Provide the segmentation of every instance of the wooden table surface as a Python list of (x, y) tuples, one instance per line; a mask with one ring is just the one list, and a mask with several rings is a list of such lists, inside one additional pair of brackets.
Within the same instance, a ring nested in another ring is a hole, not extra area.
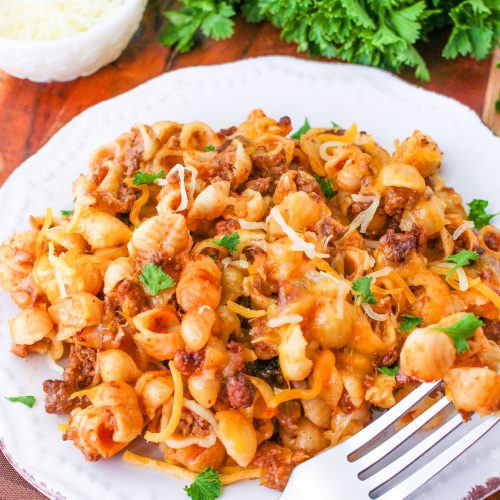
[[(221, 42), (205, 41), (189, 54), (180, 54), (159, 44), (156, 38), (163, 21), (161, 12), (169, 1), (151, 0), (142, 24), (128, 48), (117, 61), (90, 76), (66, 83), (39, 84), (14, 78), (0, 71), (0, 185), (19, 164), (39, 149), (52, 135), (72, 118), (89, 106), (128, 90), (164, 72), (188, 66), (215, 64), (263, 55), (277, 54), (297, 56), (294, 45), (280, 41), (278, 30), (267, 24), (247, 24), (240, 20), (236, 22), (235, 37)], [(420, 47), (431, 73), (431, 82), (425, 83), (416, 81), (411, 71), (405, 71), (401, 76), (406, 80), (426, 88), (455, 98), (481, 114), (486, 90), (491, 59), (481, 61), (465, 58), (449, 61), (440, 56), (447, 34), (443, 33)]]

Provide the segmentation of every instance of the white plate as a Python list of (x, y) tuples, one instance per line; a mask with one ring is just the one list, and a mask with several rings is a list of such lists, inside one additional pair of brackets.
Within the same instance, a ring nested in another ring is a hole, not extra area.
[[(219, 66), (190, 68), (163, 75), (127, 93), (91, 108), (77, 117), (59, 132), (38, 152), (13, 173), (0, 191), (0, 241), (26, 227), (29, 214), (42, 214), (48, 205), (56, 210), (72, 208), (71, 181), (81, 172), (85, 172), (89, 155), (96, 147), (110, 141), (137, 122), (149, 123), (163, 119), (185, 122), (203, 120), (215, 128), (226, 127), (241, 122), (252, 108), (262, 108), (272, 117), (290, 116), (297, 129), (306, 115), (313, 125), (329, 124), (331, 119), (347, 127), (355, 120), (362, 130), (370, 131), (389, 150), (395, 138), (405, 139), (415, 128), (431, 135), (445, 153), (443, 171), (446, 181), (463, 194), (466, 202), (475, 197), (489, 199), (494, 210), (500, 210), (500, 142), (482, 124), (474, 112), (453, 100), (410, 85), (383, 71), (354, 65), (325, 64), (280, 57), (267, 57)], [(143, 500), (185, 499), (182, 482), (161, 473), (125, 464), (118, 458), (89, 464), (71, 443), (63, 443), (56, 425), (64, 419), (44, 413), (41, 384), (44, 379), (60, 377), (43, 358), (36, 356), (23, 360), (10, 354), (7, 320), (16, 314), (16, 308), (5, 292), (0, 297), (0, 396), (34, 394), (39, 401), (32, 409), (0, 399), (0, 443), (18, 469), (50, 497), (74, 500)], [(498, 474), (500, 425), (420, 491), (418, 496), (437, 498), (462, 498), (472, 486)], [(261, 487), (254, 481), (225, 488), (224, 499), (276, 499), (279, 493)]]

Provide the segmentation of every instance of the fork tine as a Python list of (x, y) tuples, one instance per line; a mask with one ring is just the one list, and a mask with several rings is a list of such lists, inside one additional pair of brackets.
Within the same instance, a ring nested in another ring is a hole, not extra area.
[(411, 476), (406, 479), (386, 493), (378, 498), (378, 500), (400, 499), (406, 497), (428, 481), (449, 464), (464, 452), (499, 422), (499, 417), (485, 418), (480, 424), (438, 456), (424, 466)]
[(388, 439), (368, 453), (354, 462), (355, 465), (359, 467), (358, 471), (363, 471), (380, 460), (392, 451), (422, 427), (444, 409), (452, 403), (444, 396), (436, 403)]
[(445, 437), (451, 432), (462, 424), (464, 419), (459, 415), (457, 415), (439, 428), (404, 454), (364, 481), (372, 491), (376, 488), (384, 484), (394, 477), (411, 464)]
[(400, 402), (358, 433), (340, 445), (345, 453), (349, 454), (355, 451), (362, 446), (370, 441), (392, 424), (440, 384), (440, 380), (439, 382), (424, 383), (414, 390)]

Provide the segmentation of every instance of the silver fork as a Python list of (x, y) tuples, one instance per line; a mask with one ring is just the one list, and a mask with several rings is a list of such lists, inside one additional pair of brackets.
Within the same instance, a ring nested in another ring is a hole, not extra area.
[(482, 419), (478, 425), (436, 457), (427, 463), (409, 477), (403, 480), (381, 495), (372, 493), (396, 476), (463, 423), (462, 416), (456, 415), (438, 428), (408, 451), (369, 477), (360, 480), (359, 475), (374, 465), (409, 438), (418, 430), (452, 403), (444, 397), (400, 430), (367, 453), (363, 455), (360, 450), (383, 432), (438, 386), (440, 382), (422, 384), (396, 405), (360, 432), (334, 448), (325, 451), (295, 468), (280, 499), (285, 500), (300, 500), (304, 499), (319, 500), (347, 499), (354, 500), (372, 498), (380, 500), (400, 500), (411, 494), (459, 456), (499, 422), (499, 417), (491, 416)]

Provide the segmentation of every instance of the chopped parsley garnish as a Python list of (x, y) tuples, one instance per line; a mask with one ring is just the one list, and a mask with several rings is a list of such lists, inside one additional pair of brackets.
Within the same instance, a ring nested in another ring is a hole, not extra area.
[(24, 396), (8, 397), (4, 398), (12, 402), (22, 403), (23, 404), (31, 408), (33, 407), (36, 401), (35, 397), (30, 395), (26, 396)]
[(148, 173), (140, 171), (136, 172), (133, 179), (133, 185), (137, 185), (150, 184), (154, 182), (155, 180), (160, 179), (165, 175), (165, 171), (161, 169), (161, 171), (155, 174)]
[(445, 261), (454, 263), (455, 265), (448, 273), (446, 276), (447, 281), (453, 273), (458, 269), (469, 264), (478, 259), (478, 253), (474, 251), (470, 251), (462, 249), (457, 253), (444, 258)]
[(447, 327), (434, 327), (435, 330), (443, 331), (449, 335), (453, 342), (458, 353), (460, 354), (469, 350), (469, 346), (467, 342), (467, 339), (473, 336), (476, 329), (484, 325), (482, 321), (472, 313), (467, 313), (453, 324)]
[(326, 179), (319, 176), (314, 176), (315, 179), (318, 183), (326, 199), (329, 200), (335, 196), (335, 191), (333, 188), (332, 183), (332, 179)]
[(407, 314), (401, 314), (401, 317), (405, 318), (399, 325), (401, 331), (403, 332), (407, 332), (422, 324), (423, 322), (423, 318), (421, 317), (414, 316)]
[(213, 152), (215, 151), (215, 147), (213, 145), (209, 145), (205, 147), (204, 146), (204, 151), (209, 152)]
[(368, 276), (364, 276), (357, 279), (352, 283), (352, 289), (357, 292), (355, 299), (357, 303), (376, 304), (377, 302), (370, 289), (370, 286), (372, 281), (372, 277)]
[(230, 235), (224, 235), (220, 240), (214, 240), (214, 243), (219, 246), (226, 248), (230, 252), (235, 252), (240, 242), (240, 237), (238, 232), (234, 232)]
[(293, 134), (289, 137), (299, 140), (301, 136), (311, 129), (311, 127), (308, 121), (307, 116), (302, 126)]
[(70, 217), (74, 214), (74, 210), (61, 210), (61, 215), (64, 217)]
[(489, 203), (487, 200), (475, 199), (468, 203), (469, 209), (469, 219), (473, 221), (476, 229), (479, 229), (489, 224), (494, 217), (500, 214), (499, 212), (492, 214), (487, 214), (486, 209)]
[(172, 277), (164, 272), (160, 267), (153, 264), (148, 264), (143, 268), (138, 280), (145, 285), (152, 296), (156, 296), (162, 291), (175, 285), (175, 282)]
[(334, 128), (342, 129), (340, 128), (342, 128), (339, 124), (332, 120), (331, 123)]
[(399, 370), (399, 365), (396, 365), (392, 367), (383, 367), (379, 368), (379, 371), (383, 374), (387, 375), (391, 377), (396, 377), (397, 374)]
[(209, 467), (199, 474), (190, 486), (185, 486), (184, 490), (192, 500), (215, 500), (221, 496), (221, 487), (220, 474), (212, 469), (213, 468)]

